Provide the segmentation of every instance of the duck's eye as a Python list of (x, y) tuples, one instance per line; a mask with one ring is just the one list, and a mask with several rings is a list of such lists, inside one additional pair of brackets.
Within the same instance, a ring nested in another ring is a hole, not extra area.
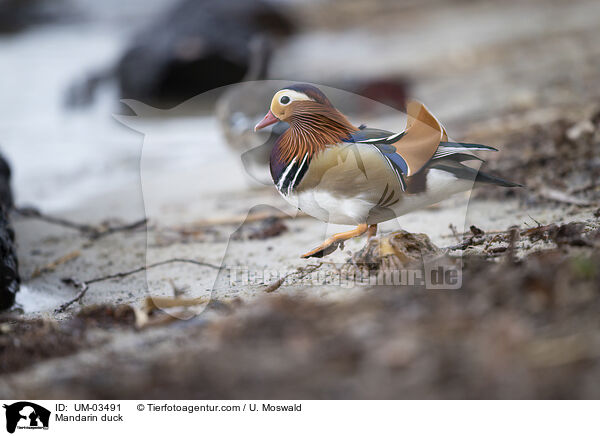
[(290, 103), (290, 97), (285, 95), (280, 98), (280, 103), (284, 105), (288, 105), (286, 104)]

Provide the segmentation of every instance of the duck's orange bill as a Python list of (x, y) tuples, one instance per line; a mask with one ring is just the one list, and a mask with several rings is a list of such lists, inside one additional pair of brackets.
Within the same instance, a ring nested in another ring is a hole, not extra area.
[(263, 128), (273, 124), (279, 121), (277, 117), (269, 110), (269, 111), (261, 121), (257, 124), (256, 125), (254, 129), (255, 132)]

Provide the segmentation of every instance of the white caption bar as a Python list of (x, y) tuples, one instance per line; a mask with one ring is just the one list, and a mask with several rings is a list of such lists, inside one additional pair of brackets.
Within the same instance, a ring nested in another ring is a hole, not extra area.
[(202, 401), (85, 401), (5, 400), (3, 425), (8, 433), (22, 436), (41, 435), (34, 430), (44, 430), (43, 435), (101, 435), (138, 434), (148, 435), (191, 434), (231, 434), (256, 435), (359, 434), (389, 433), (398, 434), (473, 435), (542, 434), (546, 436), (570, 434), (585, 435), (598, 435), (596, 414), (600, 407), (599, 401), (398, 401)]

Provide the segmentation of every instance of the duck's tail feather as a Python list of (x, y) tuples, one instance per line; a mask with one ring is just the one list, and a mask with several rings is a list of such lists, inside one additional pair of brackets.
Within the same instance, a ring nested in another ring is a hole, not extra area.
[(499, 151), (493, 147), (480, 144), (465, 143), (453, 142), (440, 142), (438, 148), (433, 156), (433, 159), (439, 159), (450, 156), (459, 154), (463, 156), (469, 155), (474, 156), (472, 153), (474, 151)]
[(470, 143), (454, 142), (440, 142), (438, 148), (447, 149), (445, 150), (454, 149), (457, 151), (464, 151), (467, 149), (473, 151), (479, 150), (486, 151), (499, 151), (496, 148), (489, 146), (481, 144)]
[(485, 173), (453, 161), (447, 161), (445, 162), (441, 161), (438, 163), (434, 163), (430, 168), (442, 170), (452, 174), (459, 179), (470, 180), (480, 183), (484, 183), (507, 187), (523, 187), (523, 185), (509, 181), (493, 175)]
[(491, 174), (485, 173), (478, 170), (475, 182), (492, 184), (505, 187), (524, 187), (524, 185), (506, 180)]

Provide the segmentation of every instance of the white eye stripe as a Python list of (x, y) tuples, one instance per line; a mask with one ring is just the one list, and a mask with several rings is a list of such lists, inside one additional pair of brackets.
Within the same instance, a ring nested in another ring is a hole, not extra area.
[(277, 101), (279, 101), (281, 105), (282, 104), (286, 105), (288, 103), (281, 103), (281, 101), (280, 101), (282, 97), (286, 96), (290, 98), (290, 102), (295, 101), (315, 101), (306, 95), (306, 94), (292, 90), (288, 89), (284, 89), (276, 93)]

